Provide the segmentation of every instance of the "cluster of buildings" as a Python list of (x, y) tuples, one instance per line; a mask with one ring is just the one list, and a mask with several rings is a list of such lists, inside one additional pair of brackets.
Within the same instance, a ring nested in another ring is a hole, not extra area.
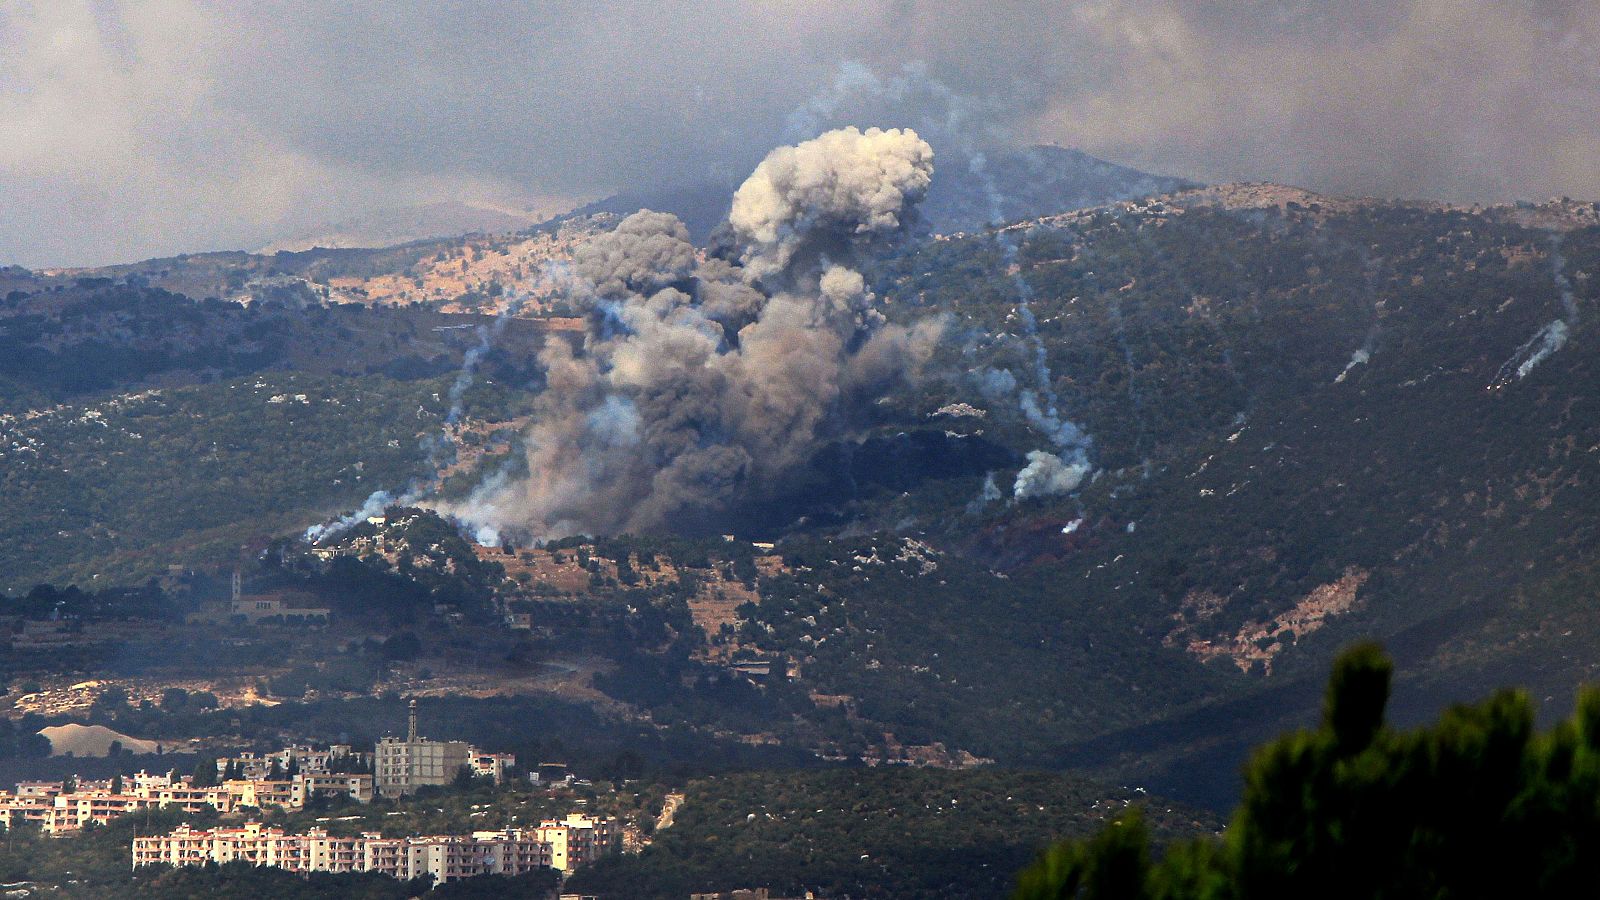
[(14, 791), (0, 791), (0, 823), (7, 828), (26, 823), (36, 824), (45, 835), (57, 836), (71, 835), (89, 824), (106, 824), (116, 817), (154, 808), (176, 808), (190, 813), (211, 810), (226, 814), (249, 808), (280, 807), (298, 811), (318, 796), (351, 797), (362, 803), (372, 800), (372, 775), (332, 773), (302, 773), (286, 779), (235, 779), (213, 786), (195, 786), (187, 775), (141, 773), (99, 781), (24, 782), (16, 785)]
[(490, 776), (496, 784), (502, 783), (509, 769), (514, 768), (516, 763), (514, 754), (488, 753), (462, 741), (436, 741), (420, 737), (418, 733), (416, 700), (411, 700), (409, 706), (407, 737), (384, 736), (376, 744), (373, 767), (378, 792), (386, 797), (399, 796), (415, 792), (419, 787), (451, 784), (464, 767), (476, 776)]
[(464, 771), (502, 783), (516, 762), (514, 755), (484, 752), (463, 741), (433, 741), (417, 735), (416, 703), (412, 700), (407, 737), (382, 737), (373, 753), (360, 752), (347, 745), (334, 745), (325, 749), (296, 745), (268, 754), (248, 752), (216, 760), (217, 784), (197, 785), (191, 776), (145, 773), (99, 781), (21, 783), (12, 791), (0, 790), (0, 823), (6, 827), (26, 823), (37, 824), (43, 833), (54, 836), (69, 835), (91, 823), (106, 824), (116, 817), (151, 808), (177, 808), (189, 813), (211, 810), (226, 814), (250, 808), (300, 810), (319, 799), (348, 800), (369, 804), (376, 796), (397, 797), (415, 792), (420, 787), (449, 785)]
[(435, 741), (418, 735), (416, 700), (410, 702), (407, 734), (404, 738), (386, 735), (377, 742), (374, 753), (357, 752), (347, 745), (333, 745), (326, 749), (295, 745), (269, 754), (243, 753), (217, 760), (219, 778), (263, 779), (356, 773), (364, 777), (365, 796), (349, 795), (361, 802), (368, 802), (374, 794), (392, 798), (416, 792), (419, 787), (451, 785), (464, 769), (476, 777), (487, 777), (500, 785), (517, 762), (514, 754), (485, 752), (464, 741)]
[(158, 865), (181, 866), (242, 861), (257, 866), (271, 866), (295, 872), (374, 872), (405, 880), (431, 875), (436, 883), (489, 874), (515, 875), (548, 866), (566, 874), (620, 847), (620, 831), (615, 820), (572, 814), (561, 820), (547, 820), (533, 828), (475, 832), (470, 835), (439, 835), (386, 838), (374, 832), (352, 837), (330, 835), (324, 829), (312, 829), (303, 834), (291, 834), (256, 822), (233, 828), (192, 829), (185, 825), (166, 835), (135, 838), (132, 849), (133, 868)]

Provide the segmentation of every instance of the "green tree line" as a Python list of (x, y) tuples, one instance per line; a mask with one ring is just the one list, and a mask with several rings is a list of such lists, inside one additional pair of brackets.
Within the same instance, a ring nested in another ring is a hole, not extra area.
[(1079, 898), (1240, 900), (1273, 897), (1454, 898), (1494, 896), (1569, 897), (1593, 895), (1600, 874), (1600, 687), (1583, 690), (1573, 715), (1546, 732), (1536, 731), (1534, 706), (1524, 691), (1504, 690), (1479, 703), (1451, 708), (1434, 726), (1398, 731), (1384, 722), (1394, 666), (1377, 644), (1362, 644), (1346, 651), (1335, 662), (1318, 729), (1288, 734), (1258, 749), (1247, 767), (1242, 800), (1224, 837), (1174, 844), (1158, 859), (1153, 856), (1147, 828), (1137, 810), (1115, 820), (1093, 837), (1054, 846), (1019, 877), (1015, 899)]

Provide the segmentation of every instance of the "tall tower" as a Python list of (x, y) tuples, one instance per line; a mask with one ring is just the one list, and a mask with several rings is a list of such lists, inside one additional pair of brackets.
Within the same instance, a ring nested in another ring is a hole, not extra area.
[(417, 702), (414, 698), (409, 701), (408, 734), (407, 743), (414, 743), (418, 740), (417, 717)]
[(235, 605), (240, 601), (242, 590), (242, 581), (240, 569), (235, 568), (232, 575), (231, 588), (231, 600)]

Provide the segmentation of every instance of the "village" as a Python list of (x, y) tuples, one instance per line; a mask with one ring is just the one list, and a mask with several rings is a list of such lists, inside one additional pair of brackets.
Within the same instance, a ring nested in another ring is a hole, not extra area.
[[(26, 781), (0, 792), (0, 822), (6, 830), (34, 828), (46, 836), (65, 839), (144, 811), (174, 811), (208, 819), (239, 820), (238, 824), (182, 825), (165, 834), (138, 835), (130, 848), (133, 868), (239, 862), (296, 872), (370, 872), (402, 879), (431, 877), (436, 884), (487, 874), (516, 875), (548, 867), (564, 875), (622, 848), (627, 829), (614, 817), (575, 811), (521, 827), (442, 834), (412, 834), (386, 837), (376, 830), (343, 836), (318, 825), (295, 834), (259, 819), (264, 812), (294, 813), (324, 806), (361, 805), (479, 781), (500, 787), (518, 767), (514, 754), (487, 752), (462, 741), (430, 739), (419, 734), (416, 703), (411, 701), (405, 735), (383, 736), (369, 753), (338, 744), (319, 747), (295, 744), (270, 753), (245, 752), (204, 762), (194, 774), (139, 772), (102, 779), (68, 777), (55, 781)], [(539, 785), (542, 769), (565, 769), (558, 764), (518, 773), (523, 782)], [(575, 776), (564, 774), (560, 781), (572, 785)]]

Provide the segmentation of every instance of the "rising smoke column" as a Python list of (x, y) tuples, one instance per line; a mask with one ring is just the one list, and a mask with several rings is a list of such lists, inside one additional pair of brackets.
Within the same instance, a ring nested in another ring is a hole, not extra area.
[[(1019, 242), (1009, 229), (999, 228), (993, 231), (1017, 298), (1016, 312), (1033, 357), (1034, 387), (1019, 389), (1018, 406), (1027, 421), (1053, 444), (1053, 451), (1035, 450), (1027, 453), (1028, 465), (1019, 472), (1012, 489), (1013, 500), (1020, 500), (1074, 491), (1092, 469), (1088, 460), (1088, 451), (1093, 439), (1076, 424), (1060, 413), (1061, 404), (1048, 363), (1046, 347), (1039, 334), (1037, 319), (1032, 310), (1033, 290), (1023, 274), (1019, 259)], [(971, 169), (983, 187), (991, 209), (991, 220), (1001, 216), (1001, 195), (986, 168), (985, 157), (980, 153), (972, 156)]]
[(729, 218), (729, 252), (701, 259), (675, 216), (638, 212), (576, 254), (573, 271), (593, 310), (582, 348), (551, 339), (540, 354), (548, 380), (526, 437), (528, 477), (486, 485), (464, 504), (444, 507), (490, 541), (504, 534), (544, 540), (573, 534), (650, 531), (684, 515), (716, 515), (737, 503), (770, 493), (824, 441), (841, 435), (851, 410), (881, 396), (888, 386), (917, 375), (941, 332), (935, 320), (907, 327), (885, 324), (853, 262), (899, 232), (931, 180), (933, 150), (911, 130), (846, 128), (770, 153), (735, 194)]
[[(965, 165), (982, 191), (989, 222), (998, 224), (1004, 220), (1007, 199), (990, 170), (983, 146), (1012, 143), (1007, 129), (997, 128), (995, 110), (982, 101), (964, 95), (930, 75), (923, 64), (911, 63), (885, 77), (859, 62), (842, 62), (832, 83), (790, 114), (790, 132), (809, 134), (845, 110), (879, 105), (899, 116), (909, 116), (947, 152)], [(1036, 477), (1037, 469), (1024, 469), (1011, 489), (1014, 500), (1073, 490), (1091, 470), (1088, 458), (1093, 439), (1068, 417), (1057, 393), (1032, 306), (1033, 292), (1018, 264), (1020, 232), (996, 227), (991, 233), (1013, 286), (1024, 351), (1030, 355), (1031, 384), (1021, 385), (1010, 370), (987, 369), (974, 374), (980, 389), (990, 401), (1014, 403), (1029, 425), (1048, 442), (1048, 448), (1033, 451), (1029, 458), (1050, 457), (1037, 465), (1051, 466), (1051, 477)], [(1000, 497), (986, 488), (969, 508), (978, 509)]]

